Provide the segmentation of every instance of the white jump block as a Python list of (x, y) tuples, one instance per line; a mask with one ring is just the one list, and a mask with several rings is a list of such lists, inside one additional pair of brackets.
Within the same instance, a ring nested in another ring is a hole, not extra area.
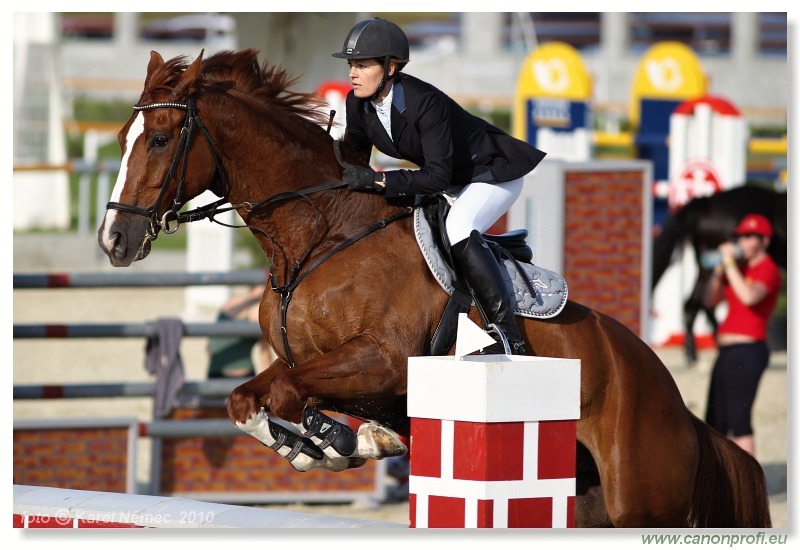
[(408, 413), (410, 417), (431, 418), (477, 422), (507, 422), (576, 419), (580, 417), (580, 360), (574, 360), (512, 355), (469, 355), (460, 360), (451, 357), (411, 357), (408, 366)]
[(408, 366), (408, 414), (411, 422), (410, 526), (418, 528), (449, 528), (470, 527), (495, 528), (574, 527), (576, 439), (576, 423), (580, 415), (580, 360), (501, 355), (491, 356), (467, 355), (460, 360), (454, 357), (411, 357)]

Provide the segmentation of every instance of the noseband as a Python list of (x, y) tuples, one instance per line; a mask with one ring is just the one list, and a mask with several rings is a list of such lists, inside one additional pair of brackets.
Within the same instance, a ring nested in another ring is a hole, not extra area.
[[(155, 240), (160, 229), (169, 234), (176, 232), (180, 226), (181, 218), (178, 213), (182, 205), (182, 198), (186, 181), (186, 172), (189, 155), (191, 138), (195, 128), (199, 127), (207, 141), (218, 172), (227, 190), (227, 179), (213, 146), (214, 142), (207, 130), (198, 117), (198, 111), (195, 98), (189, 96), (187, 103), (167, 102), (159, 102), (133, 106), (134, 111), (144, 111), (162, 108), (169, 108), (186, 110), (186, 114), (181, 131), (180, 139), (169, 169), (164, 179), (158, 196), (154, 204), (148, 209), (116, 202), (107, 202), (107, 209), (113, 209), (147, 217), (150, 223), (146, 236), (147, 240)], [(182, 159), (178, 187), (171, 208), (167, 210), (159, 221), (158, 212), (169, 185), (170, 180), (174, 177), (178, 163)], [(176, 222), (174, 228), (169, 227), (170, 220)], [(226, 203), (226, 199), (220, 199), (219, 204)]]

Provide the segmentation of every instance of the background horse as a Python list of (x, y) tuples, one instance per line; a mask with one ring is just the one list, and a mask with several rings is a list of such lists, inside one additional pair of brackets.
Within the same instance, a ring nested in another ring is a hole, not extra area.
[(713, 273), (713, 269), (704, 269), (698, 260), (703, 252), (717, 248), (721, 243), (732, 239), (733, 232), (743, 217), (751, 212), (763, 215), (772, 222), (774, 233), (768, 252), (776, 263), (785, 270), (787, 266), (787, 194), (752, 184), (737, 187), (708, 196), (695, 198), (668, 217), (653, 243), (652, 285), (651, 290), (655, 289), (664, 273), (674, 260), (685, 244), (692, 244), (698, 268), (698, 275), (694, 286), (683, 306), (683, 319), (685, 334), (684, 346), (687, 359), (692, 364), (698, 359), (694, 334), (694, 322), (700, 311), (704, 312), (712, 327), (715, 335), (718, 323), (713, 310), (703, 306), (703, 295)]
[[(260, 374), (238, 387), (227, 400), (231, 422), (283, 455), (296, 469), (356, 467), (368, 460), (404, 454), (409, 422), (405, 412), (407, 357), (423, 355), (449, 298), (432, 276), (416, 244), (407, 204), (390, 202), (375, 194), (350, 192), (340, 184), (342, 170), (330, 136), (321, 128), (320, 97), (289, 91), (291, 80), (276, 66), (259, 66), (255, 51), (222, 52), (187, 64), (181, 57), (166, 62), (153, 51), (139, 104), (119, 135), (123, 154), (121, 171), (97, 237), (114, 266), (126, 266), (147, 256), (151, 241), (163, 229), (173, 232), (178, 222), (211, 217), (225, 200), (237, 209), (268, 256), (274, 276), (261, 304), (260, 325), (279, 358)], [(690, 413), (666, 367), (646, 344), (615, 319), (571, 301), (557, 317), (548, 320), (518, 319), (528, 349), (538, 355), (581, 360), (581, 417), (578, 423), (576, 525), (633, 527), (666, 526), (769, 527), (770, 523), (765, 480), (759, 462)], [(199, 211), (179, 214), (180, 206), (206, 189), (216, 191), (222, 201)], [(354, 438), (319, 410), (339, 411), (366, 420)], [(321, 424), (339, 431), (334, 438), (323, 438)], [(344, 150), (344, 161), (367, 164)], [(287, 423), (302, 428), (303, 436), (282, 426)]]

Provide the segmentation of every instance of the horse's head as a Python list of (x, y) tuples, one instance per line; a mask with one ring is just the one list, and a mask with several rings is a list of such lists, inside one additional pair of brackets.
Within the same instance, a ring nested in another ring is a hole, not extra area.
[(98, 230), (98, 241), (101, 248), (108, 256), (112, 265), (124, 267), (149, 255), (151, 243), (162, 229), (171, 233), (170, 223), (176, 220), (178, 212), (185, 203), (220, 182), (214, 155), (209, 154), (203, 130), (198, 126), (195, 84), (200, 72), (202, 52), (188, 68), (181, 57), (165, 62), (157, 52), (151, 52), (144, 89), (138, 105), (118, 136), (122, 152), (121, 168), (104, 218)]
[[(321, 185), (333, 182), (340, 184), (342, 168), (335, 155), (332, 138), (323, 126), (328, 120), (325, 100), (319, 94), (290, 91), (295, 79), (277, 65), (259, 63), (256, 49), (220, 51), (204, 59), (200, 54), (190, 65), (182, 56), (166, 61), (156, 52), (151, 52), (144, 89), (134, 112), (118, 136), (123, 154), (120, 173), (98, 233), (99, 244), (114, 266), (127, 266), (148, 256), (152, 240), (161, 232), (173, 232), (181, 222), (199, 219), (195, 213), (178, 212), (189, 201), (209, 189), (243, 215), (253, 231), (268, 234), (258, 224), (291, 224), (291, 230), (283, 232), (282, 248), (290, 247), (287, 240), (311, 238), (297, 227), (305, 227), (297, 215), (318, 216), (321, 205), (315, 202), (303, 210), (286, 197), (296, 198)], [(377, 197), (347, 196), (352, 210), (361, 211), (355, 203)], [(367, 163), (368, 157), (357, 159), (354, 153), (342, 150), (345, 161)], [(331, 209), (340, 194), (323, 198)], [(274, 235), (266, 235), (271, 246)]]

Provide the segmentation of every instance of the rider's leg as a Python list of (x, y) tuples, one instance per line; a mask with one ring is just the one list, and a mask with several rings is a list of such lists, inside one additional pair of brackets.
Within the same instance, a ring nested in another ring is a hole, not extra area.
[[(472, 290), (475, 298), (488, 320), (503, 332), (509, 344), (511, 353), (519, 355), (525, 354), (525, 346), (516, 323), (513, 307), (502, 276), (501, 268), (494, 254), (477, 231), (473, 231), (470, 237), (452, 246), (451, 250), (462, 275)], [(499, 341), (483, 350), (483, 354), (498, 354), (505, 353), (503, 344)]]
[[(494, 323), (504, 334), (510, 345), (512, 354), (525, 354), (525, 346), (516, 323), (512, 301), (507, 291), (499, 262), (481, 236), (486, 231), (507, 211), (520, 194), (523, 180), (520, 179), (500, 184), (472, 183), (464, 188), (452, 206), (447, 218), (446, 227), (451, 244), (451, 251), (461, 274), (472, 290), (475, 298), (490, 323)], [(502, 342), (485, 348), (483, 353), (504, 353)]]

